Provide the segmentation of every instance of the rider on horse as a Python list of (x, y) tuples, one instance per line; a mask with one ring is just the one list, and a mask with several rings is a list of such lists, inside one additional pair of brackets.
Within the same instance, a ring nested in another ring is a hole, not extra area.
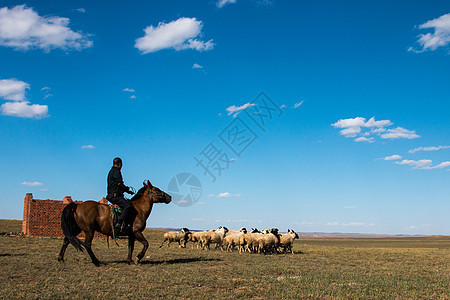
[(121, 233), (122, 224), (124, 223), (125, 227), (130, 226), (130, 219), (133, 208), (131, 204), (124, 196), (124, 192), (133, 195), (134, 193), (129, 187), (124, 184), (121, 172), (122, 165), (122, 161), (119, 157), (115, 157), (113, 161), (113, 165), (108, 175), (107, 180), (107, 194), (107, 200), (114, 204), (118, 205), (122, 210), (122, 212), (114, 228), (117, 234)]

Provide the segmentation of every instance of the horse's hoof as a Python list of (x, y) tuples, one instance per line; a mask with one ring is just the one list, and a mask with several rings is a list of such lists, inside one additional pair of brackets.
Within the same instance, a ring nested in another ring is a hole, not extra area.
[(100, 261), (96, 261), (92, 263), (97, 267), (100, 267)]
[(60, 258), (58, 258), (58, 260), (60, 263), (64, 263), (65, 262), (64, 259)]
[(135, 265), (135, 263), (132, 259), (131, 261), (127, 261), (128, 265)]

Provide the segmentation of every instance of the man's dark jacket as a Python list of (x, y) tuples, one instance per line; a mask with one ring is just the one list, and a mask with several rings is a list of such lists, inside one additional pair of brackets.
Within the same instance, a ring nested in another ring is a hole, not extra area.
[[(124, 185), (123, 179), (122, 176), (120, 169), (114, 166), (113, 166), (109, 172), (108, 174), (107, 181), (107, 191), (108, 195), (114, 197), (113, 195), (116, 194), (116, 196), (123, 195), (124, 191), (123, 189)], [(118, 184), (121, 183), (121, 185)]]

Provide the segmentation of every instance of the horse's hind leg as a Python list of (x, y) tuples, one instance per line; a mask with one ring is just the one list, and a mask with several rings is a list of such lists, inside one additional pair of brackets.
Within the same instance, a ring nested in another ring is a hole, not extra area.
[(91, 259), (93, 264), (98, 267), (99, 265), (100, 267), (100, 262), (96, 257), (91, 248), (92, 242), (94, 235), (94, 231), (85, 231), (85, 248), (89, 255)]
[(138, 263), (141, 261), (145, 254), (149, 246), (149, 244), (148, 242), (142, 233), (143, 232), (137, 232), (135, 235), (137, 240), (143, 244), (143, 248), (142, 251), (138, 254), (137, 259), (138, 259)]
[(131, 234), (130, 234), (128, 238), (128, 252), (127, 263), (130, 264), (134, 264), (134, 261), (132, 259), (132, 254), (134, 250), (135, 239), (135, 235)]
[(58, 261), (62, 263), (64, 262), (64, 255), (67, 248), (69, 244), (69, 241), (67, 237), (65, 237), (58, 257)]

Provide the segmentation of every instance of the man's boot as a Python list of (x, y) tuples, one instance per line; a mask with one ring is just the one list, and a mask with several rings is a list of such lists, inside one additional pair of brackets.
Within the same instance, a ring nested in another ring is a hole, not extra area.
[(122, 235), (122, 222), (120, 221), (118, 221), (114, 227), (114, 231), (116, 236), (118, 236)]

